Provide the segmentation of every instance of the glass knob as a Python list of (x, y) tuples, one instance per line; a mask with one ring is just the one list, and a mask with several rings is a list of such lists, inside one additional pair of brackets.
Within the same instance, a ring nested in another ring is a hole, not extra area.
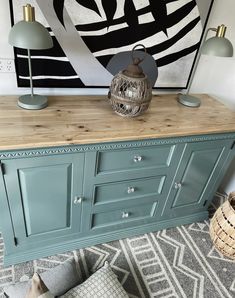
[(137, 155), (139, 156), (134, 156), (133, 160), (135, 161), (133, 162), (141, 162), (143, 158), (141, 157), (143, 156), (141, 156)]
[(75, 196), (74, 201), (75, 206), (77, 204), (81, 204), (83, 200), (83, 198), (81, 197), (76, 197)]
[(122, 218), (128, 218), (129, 217), (129, 213), (127, 212), (122, 212)]
[(133, 193), (135, 192), (135, 188), (133, 187), (128, 187), (127, 192), (128, 194)]
[(182, 184), (178, 182), (175, 182), (174, 187), (176, 189), (180, 189), (182, 186)]

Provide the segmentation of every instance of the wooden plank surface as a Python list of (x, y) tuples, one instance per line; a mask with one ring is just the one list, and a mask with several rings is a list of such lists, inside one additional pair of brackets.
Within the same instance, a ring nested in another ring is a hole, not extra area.
[(203, 134), (235, 132), (235, 113), (217, 101), (206, 95), (199, 95), (202, 101), (201, 108), (188, 108), (178, 103), (176, 94), (154, 96), (151, 102), (149, 109), (141, 116), (134, 118), (124, 118), (119, 116), (114, 113), (105, 96), (53, 96), (49, 97), (49, 106), (42, 110), (25, 110), (17, 107), (17, 96), (0, 96), (0, 150), (57, 146), (76, 144), (84, 144), (117, 141), (132, 140), (194, 135)]

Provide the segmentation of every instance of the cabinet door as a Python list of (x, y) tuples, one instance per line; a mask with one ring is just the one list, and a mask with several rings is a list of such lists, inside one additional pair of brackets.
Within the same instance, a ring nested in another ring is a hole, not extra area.
[(228, 151), (230, 150), (231, 141), (211, 141), (209, 142), (204, 142), (190, 143), (185, 146), (185, 149), (178, 167), (178, 169), (162, 214), (162, 219), (168, 219), (176, 217), (189, 215), (198, 212), (202, 211), (207, 209), (209, 201), (215, 192), (219, 182), (220, 172), (228, 155)]
[(4, 176), (9, 204), (10, 210), (12, 215), (13, 227), (16, 239), (17, 246), (27, 246), (27, 248), (36, 246), (44, 241), (47, 245), (56, 243), (62, 237), (71, 238), (71, 235), (79, 233), (81, 228), (81, 205), (78, 199), (82, 192), (82, 185), (84, 158), (83, 154), (69, 154), (65, 155), (60, 155), (43, 157), (27, 158), (4, 161), (5, 174)]

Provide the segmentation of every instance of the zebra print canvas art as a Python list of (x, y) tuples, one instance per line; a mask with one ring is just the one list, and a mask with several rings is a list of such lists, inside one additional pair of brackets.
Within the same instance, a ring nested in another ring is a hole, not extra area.
[[(54, 47), (48, 50), (38, 51), (31, 51), (34, 87), (72, 87), (76, 88), (95, 87), (108, 87), (114, 74), (107, 66), (114, 55), (121, 52), (130, 51), (137, 44), (142, 44), (146, 47), (148, 54), (152, 55), (158, 68), (158, 79), (153, 88), (174, 88), (179, 89), (186, 88), (213, 2), (213, 0), (30, 0), (26, 2), (35, 7), (37, 20), (47, 27), (54, 41)], [(29, 86), (29, 79), (26, 49), (15, 49), (18, 87), (24, 87)], [(22, 19), (22, 7), (26, 4), (25, 0), (10, 0), (13, 24)]]

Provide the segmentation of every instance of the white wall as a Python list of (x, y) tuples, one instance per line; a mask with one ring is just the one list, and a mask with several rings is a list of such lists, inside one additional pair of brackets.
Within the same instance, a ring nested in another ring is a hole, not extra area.
[[(230, 108), (235, 111), (235, 57), (229, 58), (223, 58), (208, 56), (201, 56), (200, 62), (196, 71), (191, 89), (191, 92), (208, 93), (215, 97)], [(228, 28), (227, 29), (226, 37), (232, 42), (234, 49), (234, 57), (235, 55), (235, 17), (234, 19), (235, 4), (235, 0), (215, 0), (214, 6), (209, 20), (208, 27), (216, 27), (221, 24), (225, 24)], [(227, 193), (235, 190), (235, 159), (234, 159), (221, 185), (220, 189)]]
[[(235, 58), (221, 58), (206, 56), (202, 56), (199, 63), (193, 82), (191, 90), (192, 93), (208, 93), (217, 98), (230, 108), (235, 109)], [(208, 26), (212, 28), (224, 23), (228, 27), (226, 36), (231, 40), (235, 50), (235, 17), (234, 19), (235, 4), (235, 0), (215, 0), (214, 6), (211, 13)], [(12, 47), (8, 45), (8, 33), (10, 29), (10, 25), (9, 0), (2, 0), (0, 14), (0, 58), (14, 58)], [(15, 74), (11, 73), (12, 74), (0, 74), (0, 94), (23, 94), (27, 91), (22, 88), (17, 88)], [(59, 89), (52, 88), (48, 89), (40, 89), (40, 94), (81, 94), (85, 92), (90, 94), (95, 92), (101, 94), (106, 93), (106, 89), (93, 89), (89, 90), (73, 89)], [(235, 190), (235, 159), (222, 185), (225, 191), (228, 192), (233, 189)], [(35, 90), (37, 92), (36, 87)]]
[[(8, 38), (8, 34), (10, 27), (10, 20), (9, 5), (9, 1), (5, 0), (3, 0), (1, 4), (0, 15), (0, 58), (9, 58), (13, 59), (14, 56), (12, 47), (9, 45), (7, 40)], [(16, 92), (16, 82), (15, 75), (14, 73), (8, 74), (1, 74), (0, 72), (0, 95), (12, 93), (14, 89)]]

